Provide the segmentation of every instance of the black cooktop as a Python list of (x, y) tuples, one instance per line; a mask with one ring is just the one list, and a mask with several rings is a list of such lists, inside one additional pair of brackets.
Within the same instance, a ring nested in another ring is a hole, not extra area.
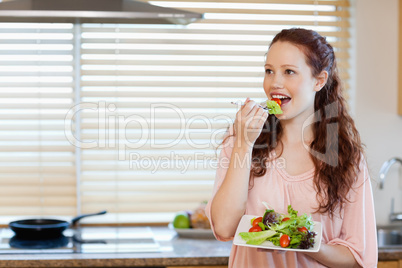
[(52, 253), (119, 253), (142, 252), (160, 252), (159, 244), (155, 240), (152, 231), (149, 227), (84, 227), (82, 228), (66, 230), (61, 237), (50, 239), (26, 240), (15, 236), (14, 232), (7, 228), (0, 229), (0, 254), (20, 254), (41, 253), (45, 254)]

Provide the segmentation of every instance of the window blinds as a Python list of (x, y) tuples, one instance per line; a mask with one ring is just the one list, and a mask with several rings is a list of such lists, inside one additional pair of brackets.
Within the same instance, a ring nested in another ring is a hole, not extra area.
[(64, 121), (65, 115), (73, 103), (73, 32), (72, 25), (64, 24), (9, 24), (1, 23), (0, 28), (0, 167), (0, 215), (7, 215), (72, 215), (76, 213), (75, 166), (74, 147), (64, 138)]
[[(229, 103), (249, 97), (260, 102), (266, 98), (262, 88), (264, 55), (273, 36), (283, 28), (304, 27), (319, 31), (335, 48), (342, 77), (347, 83), (349, 68), (349, 24), (348, 1), (255, 1), (223, 0), (214, 2), (184, 1), (149, 1), (153, 4), (205, 13), (205, 19), (186, 26), (169, 25), (87, 24), (73, 26), (52, 24), (55, 37), (46, 41), (50, 51), (29, 45), (29, 52), (17, 50), (16, 54), (40, 57), (41, 61), (18, 63), (11, 58), (0, 63), (7, 72), (0, 76), (4, 102), (9, 102), (10, 96), (33, 101), (32, 105), (13, 103), (16, 116), (3, 106), (3, 119), (14, 126), (4, 125), (4, 135), (0, 136), (4, 149), (1, 186), (8, 187), (28, 201), (34, 214), (64, 214), (87, 213), (107, 209), (109, 215), (96, 218), (88, 218), (88, 221), (127, 223), (132, 222), (167, 222), (176, 211), (194, 209), (199, 203), (210, 198), (215, 176), (217, 148), (226, 129), (234, 119), (237, 108)], [(37, 45), (38, 38), (29, 41), (21, 40), (8, 41), (15, 50), (6, 50), (2, 43), (1, 57), (11, 57), (8, 51), (14, 51), (25, 42)], [(14, 199), (2, 198), (0, 212), (4, 215), (10, 214), (12, 200), (23, 200), (9, 192)], [(29, 83), (29, 88), (17, 90), (27, 75), (41, 82), (47, 77), (58, 78), (39, 83)], [(24, 203), (14, 203), (13, 214), (22, 214)], [(72, 58), (80, 64), (75, 78)], [(69, 131), (63, 139), (60, 129), (62, 123)], [(17, 148), (33, 148), (37, 151), (29, 154)], [(29, 30), (2, 28), (7, 33)], [(25, 130), (35, 124), (35, 135)], [(29, 66), (26, 72), (11, 66)], [(38, 72), (38, 66), (47, 66), (47, 71)], [(10, 160), (18, 173), (11, 174)], [(57, 52), (67, 59), (56, 61)], [(55, 40), (63, 34), (69, 35), (68, 39)], [(3, 78), (13, 77), (12, 82), (3, 82)], [(18, 143), (19, 147), (12, 148), (12, 142)], [(46, 61), (43, 55), (52, 55)], [(51, 210), (60, 206), (63, 210)], [(36, 31), (38, 26), (29, 25)], [(28, 147), (22, 145), (31, 142)], [(48, 206), (47, 201), (54, 205)]]

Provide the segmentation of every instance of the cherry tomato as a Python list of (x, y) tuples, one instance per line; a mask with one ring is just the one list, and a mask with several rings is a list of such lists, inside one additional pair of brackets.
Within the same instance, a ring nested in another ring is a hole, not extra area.
[(282, 219), (282, 223), (283, 222), (290, 220), (290, 218), (288, 217), (286, 217)]
[(280, 246), (284, 248), (288, 247), (290, 243), (290, 237), (288, 235), (284, 234), (280, 237)]
[(258, 223), (261, 222), (262, 222), (262, 217), (259, 217), (253, 220), (255, 221), (252, 222), (252, 226), (258, 226)]
[(249, 229), (249, 232), (258, 232), (262, 231), (261, 227), (257, 225), (258, 226), (254, 226)]
[(308, 230), (307, 228), (303, 226), (303, 227), (296, 228), (299, 230), (297, 231), (304, 232), (304, 233), (309, 231)]
[(280, 107), (281, 105), (281, 99), (277, 98), (272, 98), (272, 101), (278, 102), (277, 103)]

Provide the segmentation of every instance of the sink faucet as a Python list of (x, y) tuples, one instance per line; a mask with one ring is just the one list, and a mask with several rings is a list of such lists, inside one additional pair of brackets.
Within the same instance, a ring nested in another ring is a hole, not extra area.
[[(387, 161), (383, 164), (380, 170), (380, 183), (379, 188), (383, 190), (385, 178), (389, 170), (392, 165), (398, 162), (398, 163), (402, 164), (402, 159), (394, 157)], [(391, 201), (391, 210), (390, 217), (389, 217), (391, 222), (396, 221), (402, 221), (402, 213), (394, 213), (394, 198), (392, 198)]]
[(402, 221), (402, 213), (394, 213), (394, 198), (392, 198), (391, 201), (391, 210), (389, 218), (391, 222), (398, 221)]
[(383, 190), (385, 178), (389, 170), (392, 165), (398, 162), (401, 164), (402, 164), (402, 159), (394, 157), (387, 161), (383, 164), (380, 170), (380, 183), (379, 188)]

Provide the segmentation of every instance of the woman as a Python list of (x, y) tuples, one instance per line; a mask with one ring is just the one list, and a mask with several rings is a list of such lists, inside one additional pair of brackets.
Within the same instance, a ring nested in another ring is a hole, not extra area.
[(283, 114), (270, 116), (253, 101), (247, 99), (245, 104), (237, 113), (234, 125), (230, 128), (228, 136), (224, 140), (214, 188), (214, 195), (207, 205), (206, 210), (216, 238), (223, 241), (232, 240), (242, 215), (263, 215), (265, 208), (262, 202), (266, 202), (277, 212), (286, 214), (288, 204), (301, 214), (311, 214), (314, 221), (321, 222), (323, 230), (321, 246), (319, 252), (264, 251), (253, 248), (233, 245), (228, 267), (360, 267), (375, 267), (377, 263), (377, 247), (374, 208), (370, 180), (359, 135), (352, 119), (346, 110), (346, 103), (342, 96), (342, 88), (336, 65), (335, 55), (332, 47), (316, 32), (304, 29), (290, 29), (281, 31), (273, 40), (266, 55), (264, 90), (268, 99), (281, 98)]

